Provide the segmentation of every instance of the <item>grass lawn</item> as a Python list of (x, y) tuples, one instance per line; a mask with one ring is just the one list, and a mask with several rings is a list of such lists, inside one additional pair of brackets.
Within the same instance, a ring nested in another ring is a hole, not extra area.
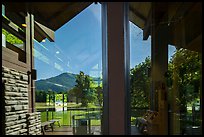
[[(69, 108), (81, 108), (80, 105), (82, 104), (68, 103), (69, 104), (65, 107), (68, 107), (68, 110), (62, 111), (50, 111), (46, 112), (46, 111), (41, 112), (41, 121), (44, 122), (48, 120), (55, 119), (59, 119), (62, 126), (63, 125), (70, 125), (68, 126), (72, 125), (72, 121), (71, 117), (74, 115), (83, 114), (87, 113), (87, 111), (79, 110), (69, 110)], [(37, 111), (39, 109), (51, 108), (54, 108), (54, 106), (47, 106), (46, 103), (36, 103), (36, 107)], [(91, 120), (91, 125), (101, 125), (101, 120)], [(88, 104), (88, 107), (86, 108), (100, 108), (98, 107), (93, 104)], [(101, 113), (98, 111), (89, 111), (89, 113)], [(62, 106), (55, 106), (55, 108), (62, 108)], [(57, 123), (56, 124), (57, 126)]]

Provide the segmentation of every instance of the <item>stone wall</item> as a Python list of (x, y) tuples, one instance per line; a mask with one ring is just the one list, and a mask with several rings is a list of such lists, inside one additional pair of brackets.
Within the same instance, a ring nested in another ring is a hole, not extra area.
[(18, 71), (2, 66), (2, 71), (3, 95), (3, 103), (4, 109), (2, 114), (3, 120), (2, 125), (5, 130), (4, 133), (6, 135), (40, 135), (41, 133), (41, 121), (40, 112), (30, 113), (28, 113), (28, 108), (29, 110), (28, 103), (28, 76), (26, 73)]
[(30, 135), (41, 135), (41, 117), (40, 112), (36, 112), (34, 113), (28, 113), (26, 114), (27, 120), (27, 134)]
[(7, 68), (2, 66), (2, 81), (4, 84), (4, 88), (3, 95), (4, 93), (4, 98), (3, 102), (5, 107), (5, 110), (2, 110), (5, 112), (4, 117), (5, 120), (3, 124), (4, 124), (5, 132), (6, 135), (22, 135), (26, 134), (27, 131), (26, 126), (26, 114), (28, 111), (28, 75), (25, 73), (17, 71), (16, 70)]

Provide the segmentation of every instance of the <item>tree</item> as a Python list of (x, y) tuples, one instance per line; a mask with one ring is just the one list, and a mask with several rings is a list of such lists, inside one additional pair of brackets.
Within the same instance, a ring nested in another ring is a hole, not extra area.
[(73, 93), (72, 94), (78, 98), (82, 99), (81, 100), (82, 105), (80, 106), (84, 107), (88, 106), (88, 103), (90, 103), (94, 101), (95, 100), (94, 91), (91, 87), (90, 85), (92, 81), (92, 80), (89, 76), (84, 74), (84, 72), (80, 71), (81, 72), (77, 75), (76, 76), (76, 83), (77, 83), (71, 92), (75, 92)]
[(187, 111), (187, 103), (193, 102), (196, 98), (199, 98), (200, 86), (201, 74), (201, 64), (202, 66), (201, 59), (201, 54), (200, 56), (198, 52), (191, 51), (186, 49), (179, 49), (174, 55), (171, 61), (169, 62), (173, 65), (170, 69), (170, 71), (174, 71), (174, 73), (178, 75), (179, 78), (178, 83), (180, 100), (179, 98), (180, 110), (181, 113), (186, 113)]
[(186, 126), (187, 116), (186, 118), (187, 110), (187, 105), (188, 105), (192, 106), (194, 102), (195, 102), (200, 98), (200, 94), (199, 94), (201, 91), (200, 87), (201, 81), (201, 69), (202, 65), (201, 61), (201, 54), (200, 54), (197, 52), (196, 52), (180, 48), (182, 49), (177, 50), (172, 59), (169, 63), (173, 65), (170, 68), (170, 72), (174, 72), (172, 73), (177, 76), (177, 79), (172, 79), (172, 81), (176, 81), (177, 83), (178, 88), (179, 96), (177, 99), (177, 104), (179, 108), (180, 113), (181, 113), (180, 117), (181, 121), (181, 129), (184, 130)]
[(149, 107), (149, 99), (150, 85), (150, 81), (148, 75), (148, 68), (150, 68), (151, 62), (150, 64), (150, 59), (151, 58), (147, 57), (144, 62), (141, 63), (137, 65), (132, 69), (130, 71), (130, 83), (131, 101), (131, 107)]
[(46, 102), (46, 92), (42, 90), (38, 90), (40, 91), (36, 90), (35, 93), (36, 98), (36, 102)]
[(103, 91), (102, 87), (99, 86), (95, 88), (95, 91), (97, 95), (97, 99), (100, 107), (102, 106), (103, 102)]
[(67, 92), (69, 93), (67, 93), (69, 98), (76, 97), (76, 102), (78, 105), (78, 102), (79, 104), (78, 99), (81, 98), (82, 94), (81, 90), (77, 87), (74, 87)]
[(2, 29), (2, 32), (5, 36), (7, 41), (12, 44), (23, 44), (23, 41), (18, 38), (4, 29)]
[(53, 89), (48, 89), (49, 101), (49, 107), (51, 103), (51, 102), (54, 103), (55, 106), (55, 96), (56, 92), (54, 91), (51, 90)]

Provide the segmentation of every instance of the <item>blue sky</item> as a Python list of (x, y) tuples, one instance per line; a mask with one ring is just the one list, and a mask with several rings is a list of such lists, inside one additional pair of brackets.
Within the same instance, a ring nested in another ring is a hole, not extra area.
[[(60, 28), (55, 32), (55, 42), (49, 42), (46, 38), (45, 42), (40, 42), (34, 41), (35, 68), (37, 69), (37, 79), (43, 79), (52, 77), (60, 74), (64, 72), (68, 72), (77, 74), (80, 70), (92, 76), (102, 76), (102, 47), (101, 24), (101, 4), (92, 4), (82, 12), (75, 17)], [(130, 66), (131, 68), (143, 61), (146, 57), (151, 55), (151, 51), (150, 47), (151, 41), (150, 37), (147, 41), (142, 41), (142, 31), (136, 26), (130, 22), (130, 45), (131, 49), (130, 60)], [(174, 49), (173, 48), (169, 50), (171, 53)]]

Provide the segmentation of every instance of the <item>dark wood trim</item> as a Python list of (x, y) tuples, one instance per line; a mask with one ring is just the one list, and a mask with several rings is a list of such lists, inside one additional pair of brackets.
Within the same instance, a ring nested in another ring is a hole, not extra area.
[(18, 12), (6, 12), (6, 17), (8, 17), (11, 21), (17, 25), (22, 29), (25, 30), (25, 27), (22, 26), (22, 24), (25, 24), (25, 16), (23, 16)]
[(124, 62), (125, 84), (125, 106), (124, 104), (125, 112), (125, 118), (124, 116), (125, 122), (124, 126), (125, 130), (125, 134), (127, 135), (131, 135), (131, 105), (130, 88), (130, 35), (129, 20), (129, 16), (128, 11), (129, 13), (129, 7), (130, 7), (128, 2), (125, 2), (124, 5)]
[(127, 93), (128, 93), (127, 88), (127, 81), (126, 71), (128, 67), (127, 64), (128, 58), (127, 43), (125, 33), (126, 30), (125, 25), (127, 22), (129, 23), (128, 17), (126, 17), (126, 20), (124, 15), (127, 15), (127, 10), (124, 2), (112, 3), (114, 2), (108, 2), (107, 5), (107, 34), (106, 32), (107, 38), (107, 50), (108, 56), (107, 61), (108, 83), (108, 106), (109, 110), (108, 114), (109, 126), (109, 130), (108, 134), (111, 135), (123, 135), (128, 134), (127, 127), (128, 120), (127, 113)]
[[(30, 46), (31, 38), (30, 34), (31, 36), (31, 28), (30, 19), (30, 15), (27, 11), (26, 18), (26, 44), (25, 48), (26, 54), (26, 62), (28, 66), (27, 71), (27, 72), (31, 72), (31, 65), (30, 58), (31, 54), (30, 56), (31, 51)], [(31, 97), (32, 99), (31, 94), (31, 78), (29, 74), (28, 77), (29, 75), (28, 80), (28, 99), (29, 103), (28, 101), (29, 108), (28, 112), (30, 112), (31, 114), (32, 110), (32, 101)]]
[(3, 47), (2, 48), (2, 66), (9, 67), (7, 68), (12, 68), (18, 71), (27, 72), (27, 66), (28, 68), (27, 64), (22, 62), (18, 60), (18, 53), (15, 52), (7, 48)]
[(147, 20), (145, 16), (140, 13), (136, 10), (135, 10), (130, 6), (129, 5), (129, 10), (142, 20), (145, 22)]
[[(38, 35), (41, 35), (42, 38), (41, 39), (47, 38), (52, 42), (54, 42), (54, 31), (40, 23), (36, 21), (35, 21), (34, 25), (35, 29), (35, 34), (37, 32)], [(37, 35), (34, 36), (37, 37)]]
[(145, 23), (143, 31), (143, 40), (147, 40), (150, 34), (152, 19), (152, 6), (149, 11), (147, 21)]
[(107, 3), (105, 2), (100, 3), (102, 4), (101, 13), (102, 11), (102, 64), (103, 82), (103, 100), (102, 123), (101, 122), (102, 128), (102, 134), (104, 135), (108, 135), (109, 131), (109, 108), (108, 103), (109, 105), (108, 90), (108, 59), (107, 36)]
[[(32, 14), (30, 14), (30, 63), (31, 61), (30, 66), (30, 71), (31, 73), (34, 68), (34, 57), (33, 53), (35, 52), (33, 52), (34, 46), (34, 15)], [(31, 86), (31, 102), (32, 112), (35, 112), (35, 81), (33, 80), (31, 75), (30, 74)]]
[[(12, 44), (11, 44), (8, 42), (6, 42), (6, 46), (8, 49), (12, 49), (11, 50), (16, 52), (17, 54), (18, 52), (18, 60), (24, 62), (25, 64), (26, 60), (26, 52)], [(25, 49), (25, 43), (23, 43), (24, 47)]]
[[(163, 18), (157, 18), (159, 17), (158, 12), (160, 11), (159, 6), (158, 8), (159, 3), (152, 3), (152, 24), (155, 24), (152, 26), (151, 37), (151, 74), (152, 72), (151, 79), (151, 89), (152, 99), (150, 103), (151, 105), (151, 110), (160, 112), (159, 113), (159, 119), (158, 130), (154, 133), (149, 132), (151, 135), (157, 133), (155, 134), (162, 135), (167, 135), (168, 133), (168, 108), (167, 101), (164, 96), (163, 100), (160, 95), (166, 96), (167, 91), (168, 89), (166, 83), (165, 73), (167, 72), (168, 68), (168, 25), (167, 23), (160, 25), (162, 24), (156, 23), (161, 21), (166, 22), (168, 21), (168, 16), (160, 16)], [(163, 10), (162, 8), (163, 15), (168, 12), (168, 8), (164, 8)], [(166, 7), (166, 5), (163, 6)]]
[(77, 4), (79, 3), (71, 2), (66, 4), (65, 4), (61, 6), (60, 10), (54, 13), (51, 17), (46, 20), (47, 22), (51, 22), (51, 20), (55, 19), (61, 14), (65, 13), (67, 9), (71, 9), (76, 8), (76, 4)]
[(194, 51), (202, 53), (202, 33), (199, 35), (190, 42), (186, 44), (186, 46), (184, 48)]
[[(70, 9), (69, 10), (65, 10), (59, 11), (60, 14), (55, 13), (52, 17), (45, 21), (48, 22), (52, 22), (52, 24), (49, 23), (49, 26), (51, 26), (50, 28), (54, 30), (55, 32), (59, 27), (56, 25), (58, 21), (59, 20), (63, 20), (63, 23), (62, 25), (61, 23), (61, 26), (66, 23), (76, 16), (77, 15), (82, 11), (88, 7), (91, 3), (92, 2), (75, 2), (66, 8)], [(62, 19), (65, 18), (66, 18), (68, 14), (69, 15), (70, 15), (68, 20), (64, 20)], [(71, 15), (69, 14), (72, 13)]]
[(3, 28), (8, 31), (8, 32), (12, 34), (20, 39), (25, 42), (26, 41), (25, 38), (25, 32), (24, 32), (17, 27), (16, 27), (12, 21), (9, 21), (3, 17), (2, 18), (2, 28)]

